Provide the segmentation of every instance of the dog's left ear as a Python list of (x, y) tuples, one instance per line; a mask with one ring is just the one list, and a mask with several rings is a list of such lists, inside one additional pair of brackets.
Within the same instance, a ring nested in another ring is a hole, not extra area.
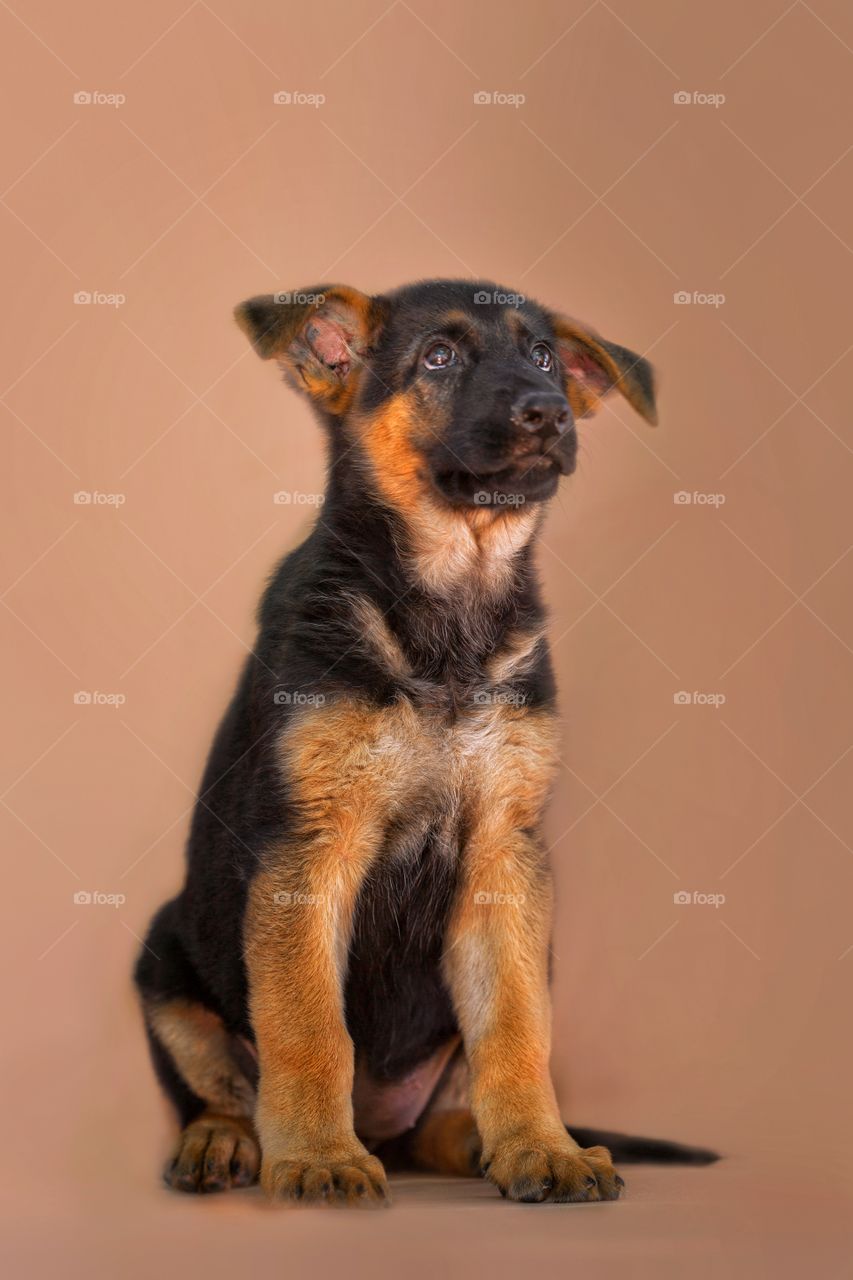
[(562, 316), (553, 314), (552, 321), (558, 344), (558, 352), (565, 376), (566, 393), (575, 416), (582, 417), (594, 412), (602, 398), (613, 390), (621, 392), (636, 411), (651, 425), (657, 425), (654, 370), (646, 359), (621, 346), (605, 340), (592, 330)]
[(276, 359), (292, 385), (306, 392), (318, 407), (332, 413), (343, 413), (350, 402), (367, 352), (382, 320), (383, 308), (380, 301), (347, 286), (337, 285), (253, 297), (235, 308), (235, 318), (262, 359)]

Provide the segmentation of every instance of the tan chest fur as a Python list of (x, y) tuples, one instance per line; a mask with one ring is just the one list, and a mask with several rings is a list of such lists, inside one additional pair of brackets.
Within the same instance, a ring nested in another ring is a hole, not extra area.
[(298, 715), (283, 740), (281, 750), (287, 782), (306, 839), (342, 838), (363, 847), (363, 841), (374, 842), (393, 826), (400, 830), (462, 823), (466, 829), (528, 829), (538, 823), (555, 767), (555, 727), (551, 713), (530, 710), (501, 692), (482, 689), (472, 695), (470, 703), (450, 710), (439, 701), (419, 700), (402, 695), (389, 707), (377, 708), (357, 699), (342, 698)]

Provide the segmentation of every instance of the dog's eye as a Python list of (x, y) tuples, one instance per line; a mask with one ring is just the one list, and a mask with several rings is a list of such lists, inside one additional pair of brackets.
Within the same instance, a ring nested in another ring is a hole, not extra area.
[(429, 369), (440, 369), (448, 367), (456, 362), (457, 358), (455, 350), (446, 342), (436, 342), (429, 347), (424, 355), (424, 366)]
[(537, 343), (531, 350), (531, 358), (536, 366), (545, 371), (550, 371), (553, 365), (553, 356), (551, 351), (547, 345), (543, 343)]

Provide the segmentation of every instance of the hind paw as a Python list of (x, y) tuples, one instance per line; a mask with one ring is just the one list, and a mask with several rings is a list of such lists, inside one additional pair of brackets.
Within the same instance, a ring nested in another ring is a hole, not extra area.
[(257, 1180), (260, 1158), (258, 1142), (248, 1121), (207, 1114), (190, 1123), (180, 1134), (175, 1150), (164, 1171), (165, 1184), (173, 1189), (193, 1193), (210, 1193), (250, 1185)]

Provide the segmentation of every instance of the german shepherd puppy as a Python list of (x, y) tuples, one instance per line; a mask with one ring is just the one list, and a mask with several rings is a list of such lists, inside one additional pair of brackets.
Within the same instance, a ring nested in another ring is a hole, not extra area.
[(553, 891), (540, 827), (556, 760), (555, 689), (532, 550), (548, 501), (576, 465), (576, 421), (617, 390), (647, 422), (655, 423), (654, 378), (646, 359), (541, 306), (482, 282), (432, 281), (373, 298), (340, 285), (250, 299), (236, 309), (236, 319), (261, 357), (278, 361), (287, 381), (308, 396), (327, 435), (329, 466), (325, 503), (310, 537), (277, 568), (260, 604), (258, 639), (212, 747), (191, 829), (185, 887), (155, 917), (136, 969), (154, 1065), (184, 1127), (164, 1176), (172, 1188), (207, 1192), (259, 1181), (272, 1199), (360, 1204), (388, 1201), (382, 1157), (445, 1173), (484, 1174), (510, 1200), (567, 1202), (617, 1199), (623, 1186), (605, 1141), (619, 1157), (706, 1161), (713, 1154), (665, 1142), (565, 1130), (549, 1074), (549, 942)]

